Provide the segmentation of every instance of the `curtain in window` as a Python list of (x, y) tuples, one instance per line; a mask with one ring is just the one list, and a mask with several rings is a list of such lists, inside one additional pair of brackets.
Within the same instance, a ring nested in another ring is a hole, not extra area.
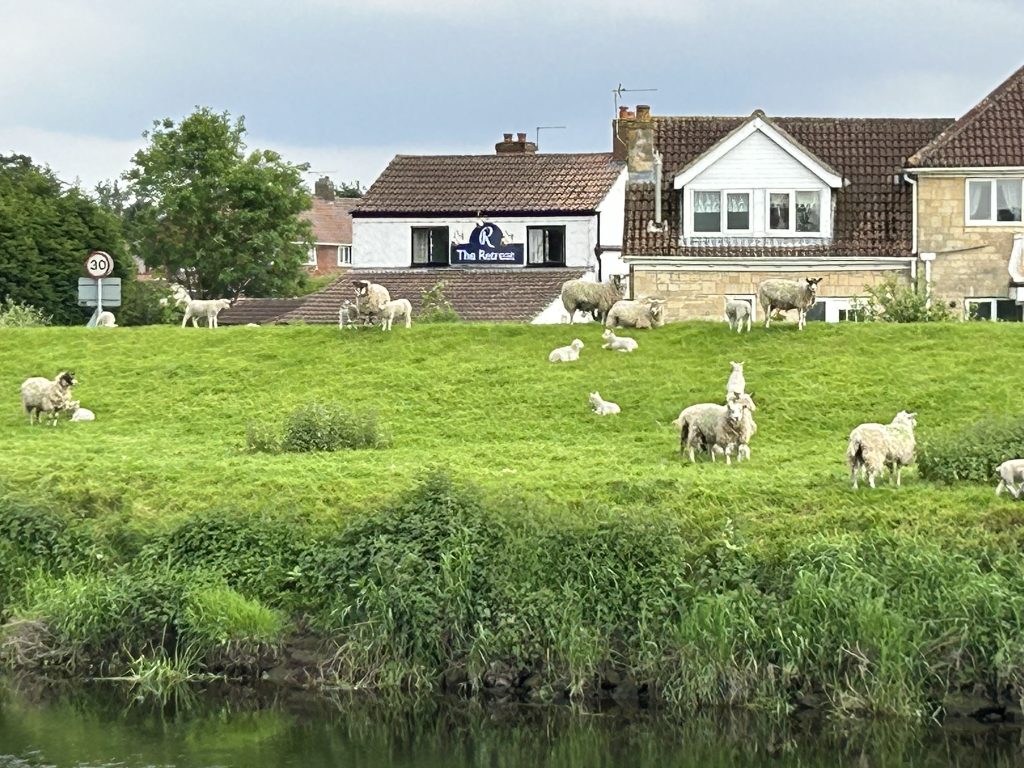
[(769, 203), (769, 228), (775, 230), (788, 230), (790, 226), (789, 222), (790, 218), (790, 197), (788, 193), (771, 193)]
[(727, 229), (732, 230), (745, 230), (749, 229), (749, 193), (729, 193), (727, 196)]
[(721, 227), (721, 193), (717, 191), (695, 191), (693, 195), (693, 203), (694, 207), (693, 220), (695, 232), (719, 232)]
[(991, 220), (991, 185), (989, 181), (971, 181), (968, 183), (969, 201), (969, 219), (977, 221)]
[(1020, 179), (1001, 179), (996, 181), (997, 221), (1014, 221), (1018, 222), (1022, 220), (1021, 213), (1022, 209), (1021, 204), (1022, 183)]
[(412, 258), (413, 264), (426, 264), (429, 262), (430, 242), (429, 230), (421, 229), (414, 229), (412, 233), (412, 247), (413, 253)]
[(528, 229), (528, 262), (531, 264), (541, 264), (545, 262), (545, 230), (538, 228)]
[(820, 192), (814, 192), (796, 192), (796, 232), (820, 232)]

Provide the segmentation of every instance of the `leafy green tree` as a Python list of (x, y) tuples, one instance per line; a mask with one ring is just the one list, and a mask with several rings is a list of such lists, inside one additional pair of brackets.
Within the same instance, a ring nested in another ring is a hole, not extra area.
[(351, 182), (342, 182), (335, 185), (335, 193), (337, 197), (344, 198), (361, 198), (367, 190), (362, 186), (358, 180)]
[(309, 224), (297, 215), (308, 208), (311, 202), (301, 183), (305, 166), (289, 164), (273, 151), (259, 150), (246, 154), (244, 117), (232, 121), (228, 112), (217, 114), (207, 108), (199, 108), (176, 125), (170, 118), (155, 122), (152, 130), (143, 134), (150, 144), (133, 157), (134, 168), (125, 175), (136, 200), (129, 231), (139, 255), (148, 266), (165, 271), (168, 277), (183, 284), (195, 298), (233, 298), (244, 292), (248, 296), (292, 295), (306, 278), (302, 267), (312, 238)]
[(133, 273), (133, 266), (126, 256), (123, 234), (119, 219), (78, 189), (62, 184), (48, 168), (36, 166), (27, 155), (0, 156), (0, 299), (29, 305), (52, 317), (55, 324), (80, 324), (87, 315), (77, 304), (77, 280), (84, 275), (83, 264), (89, 251), (98, 249), (110, 252), (115, 264), (113, 276), (123, 278)]

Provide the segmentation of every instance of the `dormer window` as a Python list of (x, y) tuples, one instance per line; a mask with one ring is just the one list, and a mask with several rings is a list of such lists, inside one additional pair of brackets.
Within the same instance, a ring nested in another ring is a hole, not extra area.
[(723, 233), (748, 233), (751, 229), (751, 191), (694, 190), (692, 194), (693, 230), (696, 233), (718, 234)]
[(793, 190), (769, 191), (768, 196), (769, 201), (766, 228), (769, 233), (783, 235), (796, 233), (803, 234), (816, 234), (821, 232), (821, 193), (816, 190), (807, 191)]

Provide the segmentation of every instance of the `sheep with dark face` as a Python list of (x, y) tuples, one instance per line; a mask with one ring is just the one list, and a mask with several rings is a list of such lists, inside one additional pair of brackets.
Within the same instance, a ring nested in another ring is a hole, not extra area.
[(61, 371), (52, 381), (41, 377), (32, 377), (24, 381), (21, 386), (21, 396), (24, 412), (28, 415), (30, 424), (41, 423), (42, 414), (46, 412), (49, 425), (55, 426), (60, 413), (68, 409), (71, 399), (71, 389), (77, 382), (73, 372)]
[(383, 286), (367, 280), (357, 280), (352, 282), (355, 292), (357, 310), (360, 316), (369, 318), (371, 323), (375, 324), (381, 321), (382, 307), (392, 300), (388, 289)]
[(796, 309), (798, 313), (798, 329), (803, 329), (806, 321), (806, 314), (816, 301), (817, 290), (822, 278), (807, 278), (803, 281), (799, 281), (780, 279), (770, 279), (761, 283), (758, 290), (759, 302), (765, 315), (765, 329), (770, 327), (771, 315), (772, 311), (779, 310), (786, 311)]
[(570, 280), (563, 283), (561, 291), (561, 300), (564, 307), (569, 316), (569, 323), (573, 324), (576, 311), (590, 312), (596, 321), (603, 321), (611, 307), (622, 298), (619, 281), (617, 276), (607, 283), (599, 283), (578, 279)]

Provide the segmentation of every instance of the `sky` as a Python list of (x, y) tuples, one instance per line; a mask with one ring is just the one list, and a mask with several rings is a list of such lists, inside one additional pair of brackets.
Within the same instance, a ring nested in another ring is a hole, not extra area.
[(1024, 4), (1018, 0), (429, 0), (179, 0), (175, 2), (140, 0), (0, 0), (0, 155), (16, 151), (52, 168), (62, 180), (88, 187), (125, 173), (154, 119), (186, 117), (197, 105), (244, 116), (249, 149), (274, 149), (292, 163), (310, 163), (308, 182), (325, 173), (337, 181), (372, 182), (395, 154), (489, 154), (505, 132), (527, 132), (532, 140), (537, 126), (566, 126), (539, 132), (541, 152), (609, 151), (615, 87), (658, 90), (624, 92), (620, 104), (650, 103), (654, 114), (746, 115), (760, 107), (770, 116), (857, 116), (958, 117), (1024, 62), (1012, 40), (1024, 33)]

